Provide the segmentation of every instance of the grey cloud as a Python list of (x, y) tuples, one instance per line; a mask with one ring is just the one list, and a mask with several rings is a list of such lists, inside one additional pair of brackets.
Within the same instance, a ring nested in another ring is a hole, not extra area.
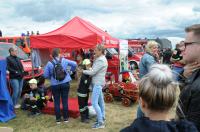
[(195, 6), (193, 9), (194, 12), (196, 12), (200, 13), (200, 4), (199, 6)]
[(87, 13), (85, 14), (92, 13), (111, 13), (112, 11), (112, 9), (111, 8), (103, 7), (98, 7), (97, 5), (93, 5), (89, 3), (87, 4), (83, 3), (85, 2), (80, 1), (74, 2), (76, 1), (58, 0), (60, 1), (54, 0), (51, 1), (47, 0), (43, 0), (38, 2), (33, 1), (23, 2), (18, 2), (14, 7), (15, 11), (18, 15), (27, 17), (32, 19), (33, 21), (42, 22), (54, 20), (63, 20), (65, 21), (70, 19), (73, 14), (73, 13), (77, 11)]
[(66, 1), (63, 0), (59, 1), (54, 0), (50, 1), (46, 0), (44, 0), (39, 2), (33, 1), (27, 1), (29, 2), (24, 1), (23, 3), (21, 2), (16, 3), (15, 8), (14, 6), (15, 11), (18, 15), (23, 16), (30, 18), (31, 18), (35, 21), (41, 22), (44, 21), (59, 20), (63, 20), (69, 19), (72, 12), (72, 10)]
[[(129, 38), (152, 38), (163, 37), (163, 38), (175, 36), (178, 37), (184, 37), (185, 31), (184, 33), (184, 29), (162, 29), (164, 30), (157, 29), (154, 27), (150, 27), (152, 28), (148, 28), (140, 31), (136, 33), (130, 33), (129, 35), (125, 35), (121, 34), (120, 36), (120, 34), (116, 34), (117, 37), (124, 39)], [(122, 37), (123, 35), (123, 38)]]

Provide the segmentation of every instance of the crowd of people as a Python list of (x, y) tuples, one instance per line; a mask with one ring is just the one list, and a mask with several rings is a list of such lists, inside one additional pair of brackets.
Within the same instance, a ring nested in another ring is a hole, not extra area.
[[(170, 132), (174, 131), (187, 132), (195, 132), (200, 131), (200, 55), (199, 57), (200, 49), (200, 23), (186, 28), (186, 36), (185, 41), (181, 41), (173, 52), (169, 49), (165, 49), (163, 52), (163, 64), (161, 64), (160, 57), (158, 50), (158, 43), (154, 41), (149, 41), (145, 47), (145, 52), (139, 64), (139, 103), (137, 111), (137, 117), (131, 125), (121, 130), (123, 132), (128, 132), (137, 131), (141, 132), (146, 131), (157, 131)], [(53, 49), (52, 54), (53, 59), (47, 63), (44, 69), (44, 78), (49, 79), (51, 83), (51, 89), (53, 97), (55, 110), (56, 122), (59, 125), (62, 121), (67, 123), (69, 118), (68, 105), (68, 97), (71, 79), (68, 67), (69, 65), (71, 67), (70, 71), (76, 71), (76, 76), (78, 79), (78, 87), (77, 92), (79, 108), (81, 116), (81, 122), (85, 123), (89, 122), (88, 102), (89, 96), (89, 91), (92, 89), (91, 99), (93, 108), (94, 108), (97, 115), (97, 119), (92, 128), (96, 129), (105, 127), (106, 115), (104, 100), (102, 89), (105, 84), (105, 77), (108, 66), (107, 60), (104, 54), (105, 50), (104, 45), (98, 44), (94, 51), (95, 56), (94, 57), (93, 63), (82, 54), (79, 54), (77, 58), (78, 62), (62, 58), (59, 49)], [(13, 89), (12, 99), (15, 108), (20, 108), (19, 99), (21, 94), (23, 81), (23, 68), (19, 57), (17, 57), (17, 50), (11, 47), (9, 50), (10, 55), (7, 59), (8, 70), (10, 74), (10, 83)], [(28, 94), (24, 94), (22, 108), (26, 110), (30, 107), (31, 115), (36, 115), (40, 114), (40, 110), (44, 107), (49, 98), (44, 91), (44, 87), (39, 87), (37, 80), (33, 79), (28, 82), (32, 91)], [(172, 119), (168, 117), (171, 109), (174, 105), (176, 100), (176, 92), (180, 89), (180, 95), (178, 98), (178, 103), (176, 107), (176, 118)], [(60, 101), (62, 101), (63, 108), (63, 112), (61, 115), (60, 105)]]

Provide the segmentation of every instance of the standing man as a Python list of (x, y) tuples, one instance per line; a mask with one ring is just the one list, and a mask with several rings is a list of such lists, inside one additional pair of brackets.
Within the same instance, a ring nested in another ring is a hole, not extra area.
[(75, 70), (77, 65), (75, 61), (71, 61), (67, 59), (61, 57), (60, 53), (60, 49), (56, 48), (54, 50), (53, 48), (52, 54), (53, 60), (48, 62), (45, 68), (44, 73), (44, 77), (51, 80), (51, 88), (54, 99), (54, 104), (56, 119), (56, 123), (59, 124), (61, 123), (61, 115), (60, 104), (60, 100), (62, 100), (63, 110), (63, 120), (66, 124), (68, 121), (69, 116), (68, 109), (68, 96), (70, 85), (71, 78), (69, 73), (67, 69), (69, 67), (71, 67), (72, 72), (73, 71)]
[[(190, 121), (194, 123), (199, 131), (200, 131), (200, 68), (198, 67), (191, 70), (193, 71), (191, 75), (185, 79), (184, 83), (184, 87), (181, 92), (180, 95), (179, 104), (177, 108), (177, 115), (180, 119), (184, 119), (185, 118)], [(186, 62), (186, 66), (187, 65), (195, 63), (200, 63), (200, 55), (199, 57), (200, 49), (200, 24), (195, 24), (185, 29), (186, 33), (186, 37), (183, 48), (182, 49), (183, 60)]]
[(104, 123), (105, 119), (105, 107), (103, 94), (102, 89), (105, 84), (105, 75), (107, 71), (108, 63), (106, 58), (104, 54), (105, 50), (104, 46), (99, 44), (98, 44), (95, 49), (95, 59), (92, 66), (91, 70), (83, 70), (83, 74), (89, 75), (92, 76), (92, 85), (93, 89), (92, 94), (92, 105), (94, 108), (97, 114), (97, 122), (91, 127), (94, 129), (104, 128), (105, 127)]
[(9, 50), (10, 56), (7, 57), (7, 68), (9, 72), (10, 83), (13, 91), (12, 95), (12, 99), (14, 107), (15, 108), (20, 108), (19, 99), (21, 95), (23, 85), (23, 81), (24, 71), (22, 64), (19, 57), (17, 57), (17, 49), (13, 48), (10, 48)]

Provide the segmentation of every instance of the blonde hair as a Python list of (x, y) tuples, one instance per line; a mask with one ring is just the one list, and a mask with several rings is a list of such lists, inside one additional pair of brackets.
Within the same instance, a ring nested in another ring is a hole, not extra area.
[(148, 41), (146, 46), (145, 47), (146, 52), (152, 53), (152, 49), (154, 46), (158, 46), (158, 43), (155, 41)]
[(139, 97), (140, 97), (147, 103), (148, 109), (156, 111), (162, 111), (169, 110), (174, 105), (176, 98), (176, 94), (177, 84), (174, 83), (173, 78), (172, 72), (170, 68), (166, 65), (160, 64), (155, 64), (150, 68), (150, 72), (148, 74), (143, 77), (139, 83)]
[(97, 44), (96, 47), (98, 50), (102, 52), (103, 55), (105, 53), (105, 49), (103, 44)]

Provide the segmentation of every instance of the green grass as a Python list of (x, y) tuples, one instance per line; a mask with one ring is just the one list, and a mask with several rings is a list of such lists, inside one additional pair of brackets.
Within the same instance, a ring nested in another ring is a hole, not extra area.
[[(56, 125), (55, 120), (55, 116), (50, 115), (42, 114), (36, 117), (31, 118), (27, 116), (28, 113), (21, 110), (16, 110), (16, 115), (18, 116), (14, 119), (13, 119), (6, 123), (0, 123), (0, 127), (3, 126), (10, 127), (14, 129), (14, 132), (93, 132), (94, 130), (90, 128), (96, 119), (92, 118), (89, 124), (84, 124), (80, 122), (80, 118), (75, 119), (71, 118), (70, 118), (68, 123), (66, 124)], [(94, 131), (101, 132), (116, 132), (127, 126), (131, 123), (132, 123), (135, 118), (137, 106), (137, 104), (135, 104), (129, 107), (125, 107), (121, 105), (121, 102), (117, 101), (112, 102), (114, 103), (107, 103), (106, 106), (106, 128), (97, 130)], [(72, 97), (76, 97), (76, 91), (77, 87), (75, 81), (72, 81), (69, 96)], [(173, 110), (172, 110), (171, 114), (173, 117), (174, 113)], [(48, 81), (46, 85), (49, 85)]]

